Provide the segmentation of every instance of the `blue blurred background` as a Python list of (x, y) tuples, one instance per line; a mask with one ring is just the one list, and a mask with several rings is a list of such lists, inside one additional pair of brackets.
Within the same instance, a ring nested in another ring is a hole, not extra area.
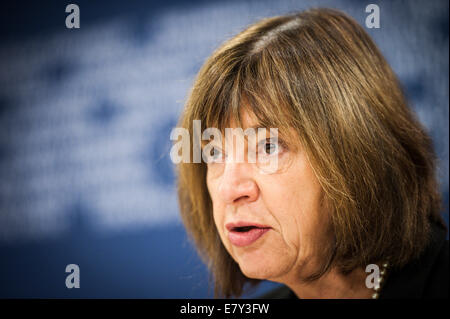
[[(208, 1), (75, 1), (81, 12), (81, 29), (65, 29), (66, 1), (16, 1), (12, 4), (2, 4), (0, 13), (0, 297), (123, 298), (206, 298), (214, 296), (208, 284), (209, 275), (189, 241), (179, 219), (173, 168), (168, 155), (170, 147), (169, 132), (176, 122), (195, 74), (209, 54), (223, 41), (261, 18), (318, 6), (338, 8), (348, 13), (363, 25), (366, 17), (365, 8), (369, 3), (378, 3), (381, 13), (381, 29), (366, 29), (377, 43), (404, 85), (412, 106), (432, 136), (440, 160), (438, 173), (446, 209), (445, 218), (448, 224), (449, 102), (448, 1), (360, 1), (350, 0), (328, 1)], [(72, 263), (79, 264), (81, 272), (81, 288), (68, 290), (65, 285), (65, 266)], [(277, 285), (265, 282), (257, 290), (247, 293), (246, 297), (256, 296)]]

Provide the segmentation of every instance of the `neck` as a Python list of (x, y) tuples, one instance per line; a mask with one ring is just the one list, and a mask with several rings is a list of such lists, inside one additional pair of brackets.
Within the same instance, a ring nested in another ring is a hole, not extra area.
[(374, 292), (373, 289), (366, 288), (365, 281), (368, 274), (362, 269), (356, 269), (349, 274), (345, 275), (341, 274), (337, 269), (333, 268), (319, 279), (312, 282), (306, 282), (300, 279), (285, 281), (285, 283), (300, 299), (314, 299), (318, 298), (331, 299), (363, 299), (370, 298)]

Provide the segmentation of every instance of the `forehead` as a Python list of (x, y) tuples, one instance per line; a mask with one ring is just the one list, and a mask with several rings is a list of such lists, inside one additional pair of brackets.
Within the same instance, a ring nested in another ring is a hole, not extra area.
[(245, 130), (245, 129), (250, 128), (254, 128), (258, 127), (260, 123), (259, 122), (257, 118), (253, 112), (249, 111), (247, 107), (243, 107), (242, 109), (241, 107), (240, 114), (241, 126), (233, 119), (231, 119), (229, 124), (227, 127), (231, 128), (235, 128), (240, 127)]
[[(215, 138), (211, 137), (210, 139), (202, 140), (200, 143), (202, 147), (209, 143), (220, 145), (232, 142), (236, 138), (236, 134), (244, 137), (245, 143), (248, 142), (248, 137), (250, 133), (245, 130), (249, 129), (253, 129), (253, 133), (257, 139), (264, 138), (270, 138), (274, 137), (283, 139), (285, 145), (289, 145), (292, 151), (296, 150), (299, 146), (300, 142), (296, 130), (292, 127), (284, 127), (280, 128), (272, 125), (263, 124), (252, 111), (246, 108), (242, 108), (239, 113), (239, 120), (241, 124), (239, 124), (237, 120), (233, 118), (227, 122), (224, 127), (220, 128), (220, 138), (216, 140)], [(242, 129), (237, 131), (227, 133), (225, 129)], [(259, 129), (266, 129), (260, 132)], [(264, 134), (265, 131), (265, 136), (260, 134)]]
[[(216, 142), (225, 142), (226, 133), (224, 129), (228, 128), (232, 129), (236, 128), (244, 130), (253, 128), (257, 132), (259, 128), (266, 128), (267, 137), (270, 137), (270, 129), (273, 128), (277, 129), (277, 136), (282, 139), (284, 143), (289, 145), (293, 151), (299, 146), (300, 141), (299, 139), (300, 133), (293, 125), (290, 120), (297, 117), (293, 114), (289, 114), (289, 108), (283, 111), (271, 104), (257, 103), (248, 99), (248, 97), (245, 93), (241, 98), (237, 110), (230, 107), (224, 112), (216, 113), (205, 118), (206, 127), (202, 128), (215, 127), (221, 132), (221, 141)], [(204, 140), (200, 142), (202, 146), (209, 142)], [(258, 138), (262, 137), (259, 134)], [(214, 138), (209, 140), (214, 140)]]
[[(213, 144), (227, 143), (231, 141), (229, 140), (235, 138), (235, 134), (242, 135), (247, 142), (247, 136), (245, 132), (248, 129), (254, 129), (254, 132), (257, 133), (259, 128), (263, 128), (263, 127), (256, 117), (253, 112), (249, 111), (245, 108), (242, 108), (239, 115), (240, 125), (237, 120), (233, 118), (227, 122), (224, 127), (220, 128), (221, 135), (219, 141), (214, 138), (210, 138), (209, 140), (202, 140), (201, 143), (203, 147), (210, 142)], [(235, 130), (231, 135), (228, 129), (234, 130), (235, 129), (243, 129), (241, 130)], [(270, 132), (268, 128), (266, 134)]]

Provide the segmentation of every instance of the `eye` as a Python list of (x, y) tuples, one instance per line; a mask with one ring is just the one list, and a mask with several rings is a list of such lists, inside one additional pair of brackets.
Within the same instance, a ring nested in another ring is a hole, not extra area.
[(283, 151), (283, 147), (282, 147), (277, 139), (271, 138), (267, 138), (269, 139), (264, 140), (259, 143), (259, 149), (258, 153), (269, 156), (277, 155)]
[(270, 155), (276, 152), (276, 151), (278, 147), (278, 145), (274, 143), (265, 143), (265, 153)]
[(223, 158), (223, 154), (221, 150), (217, 147), (211, 147), (207, 155), (208, 157), (208, 163), (217, 163), (221, 162)]

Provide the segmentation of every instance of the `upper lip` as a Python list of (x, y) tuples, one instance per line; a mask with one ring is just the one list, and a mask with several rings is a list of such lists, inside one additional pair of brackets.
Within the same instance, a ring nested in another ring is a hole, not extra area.
[(227, 231), (232, 231), (237, 228), (242, 227), (249, 227), (266, 228), (270, 228), (272, 227), (265, 225), (251, 222), (241, 221), (237, 221), (239, 222), (234, 222), (228, 223), (224, 226), (229, 230)]

